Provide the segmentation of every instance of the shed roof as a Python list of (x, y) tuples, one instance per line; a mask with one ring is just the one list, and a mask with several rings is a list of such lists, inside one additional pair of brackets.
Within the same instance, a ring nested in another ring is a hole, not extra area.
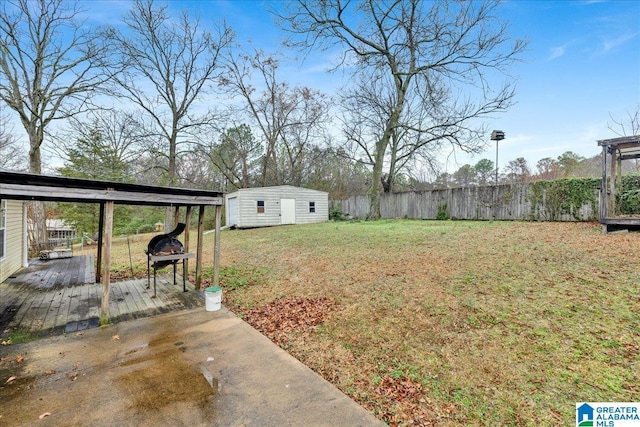
[(82, 202), (87, 203), (98, 203), (110, 201), (120, 204), (137, 205), (176, 206), (223, 205), (223, 193), (215, 191), (169, 187), (164, 187), (116, 182), (23, 173), (0, 171), (0, 199)]
[(313, 189), (301, 187), (290, 185), (280, 185), (276, 186), (256, 187), (245, 188), (241, 188), (236, 190), (231, 194), (235, 193), (250, 192), (262, 191), (275, 190), (299, 190), (318, 193), (329, 194), (327, 192), (320, 190)]

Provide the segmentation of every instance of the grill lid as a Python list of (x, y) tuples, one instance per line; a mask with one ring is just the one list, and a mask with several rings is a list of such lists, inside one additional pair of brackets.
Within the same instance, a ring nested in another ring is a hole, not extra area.
[[(178, 223), (175, 229), (169, 233), (159, 235), (155, 236), (149, 241), (146, 252), (147, 255), (166, 255), (181, 254), (185, 253), (183, 244), (175, 238), (184, 231), (186, 225), (183, 223)], [(154, 262), (154, 268), (158, 269), (176, 263), (177, 259), (170, 261), (158, 261)]]
[(184, 253), (184, 248), (182, 243), (175, 238), (184, 231), (186, 224), (182, 223), (178, 223), (175, 229), (169, 233), (159, 235), (155, 236), (149, 241), (146, 253), (153, 255), (158, 255), (177, 254)]

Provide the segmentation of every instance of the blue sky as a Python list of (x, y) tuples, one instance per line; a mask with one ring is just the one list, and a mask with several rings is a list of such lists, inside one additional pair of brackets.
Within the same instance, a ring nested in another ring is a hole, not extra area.
[[(529, 39), (529, 47), (522, 59), (509, 73), (518, 77), (516, 105), (486, 124), (492, 129), (502, 129), (507, 138), (499, 143), (499, 167), (517, 157), (525, 157), (533, 169), (538, 160), (544, 157), (556, 158), (567, 150), (589, 157), (600, 153), (596, 140), (619, 136), (607, 128), (614, 120), (625, 120), (640, 104), (640, 0), (602, 1), (553, 1), (549, 0), (521, 1), (505, 1), (500, 7), (501, 16), (509, 23), (511, 37)], [(206, 22), (218, 22), (224, 19), (237, 33), (237, 41), (244, 44), (248, 41), (268, 52), (282, 50), (280, 43), (282, 35), (265, 9), (265, 1), (202, 1), (172, 1), (169, 6), (174, 10), (191, 9)], [(330, 93), (340, 86), (340, 74), (329, 75), (324, 72), (329, 62), (324, 54), (310, 57), (303, 61), (295, 61), (283, 70), (282, 78), (293, 84), (304, 85)], [(86, 1), (84, 6), (94, 22), (113, 23), (128, 9), (128, 1)], [(471, 158), (458, 154), (454, 157), (442, 152), (441, 161), (450, 173), (465, 163), (475, 163), (482, 158), (495, 159), (495, 145), (491, 143), (484, 154)]]
[[(499, 145), (499, 164), (524, 156), (532, 167), (543, 157), (555, 158), (569, 150), (587, 157), (600, 153), (596, 140), (617, 137), (608, 127), (608, 123), (624, 119), (640, 105), (640, 1), (508, 1), (501, 6), (502, 16), (509, 24), (512, 37), (529, 39), (529, 47), (521, 62), (510, 72), (518, 78), (517, 105), (488, 124), (490, 128), (503, 130), (508, 137)], [(268, 35), (266, 40), (274, 44), (278, 39), (271, 20), (260, 11), (255, 2), (241, 2), (240, 5), (227, 5), (229, 11), (228, 20), (233, 27), (236, 18), (238, 38), (252, 38), (254, 42), (263, 38), (252, 34)], [(448, 162), (448, 171), (456, 170), (463, 162), (473, 164), (483, 157), (495, 160), (495, 145), (490, 145), (485, 153), (472, 158), (457, 154), (454, 158), (443, 155), (442, 162)], [(307, 84), (326, 81), (327, 77), (313, 73), (302, 73), (310, 78)], [(316, 68), (319, 61), (308, 60), (306, 66)]]

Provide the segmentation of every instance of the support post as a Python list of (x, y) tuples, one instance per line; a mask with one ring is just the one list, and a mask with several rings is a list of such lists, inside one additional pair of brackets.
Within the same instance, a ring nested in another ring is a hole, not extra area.
[(615, 153), (617, 163), (616, 170), (617, 168), (617, 173), (615, 181), (615, 192), (616, 194), (620, 194), (622, 190), (622, 153), (617, 150), (616, 151), (616, 155)]
[(97, 250), (96, 271), (96, 284), (101, 282), (102, 256), (102, 251), (103, 239), (105, 216), (105, 202), (101, 202), (99, 206), (99, 217)]
[[(190, 226), (191, 220), (192, 206), (187, 206), (185, 216), (185, 232), (184, 230), (185, 235), (184, 240), (185, 248), (185, 252), (189, 253), (190, 243)], [(188, 275), (188, 266), (189, 264), (188, 259), (185, 259), (183, 266), (183, 273), (185, 277)]]
[(607, 218), (608, 192), (607, 185), (607, 160), (608, 154), (606, 146), (603, 146), (602, 159), (602, 177), (600, 191), (601, 195), (600, 202), (600, 220)]
[(114, 202), (109, 200), (106, 204), (105, 225), (104, 232), (105, 236), (104, 241), (104, 251), (105, 257), (102, 278), (102, 293), (100, 319), (100, 325), (107, 325), (110, 321), (109, 304), (110, 282), (110, 276), (109, 272), (110, 268), (111, 252), (112, 240), (113, 224)]
[(613, 146), (609, 151), (610, 159), (611, 165), (610, 163), (609, 185), (608, 204), (607, 213), (609, 217), (613, 217), (617, 215), (616, 212), (616, 193), (617, 169), (618, 163), (616, 160), (616, 150)]
[(198, 227), (198, 238), (197, 242), (196, 263), (196, 281), (195, 286), (197, 290), (201, 290), (202, 284), (202, 253), (203, 249), (204, 229), (204, 210), (205, 206), (201, 205), (199, 208)]
[(180, 215), (179, 211), (180, 207), (179, 206), (175, 206), (174, 210), (173, 225), (172, 229), (175, 228), (180, 221)]
[(213, 279), (213, 286), (219, 286), (219, 273), (220, 251), (220, 243), (221, 213), (222, 207), (219, 205), (215, 205), (215, 220), (214, 253), (214, 257), (213, 262), (214, 266)]

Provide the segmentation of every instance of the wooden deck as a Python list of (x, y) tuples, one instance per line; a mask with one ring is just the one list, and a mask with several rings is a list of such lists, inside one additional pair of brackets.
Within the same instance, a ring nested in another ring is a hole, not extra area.
[[(77, 256), (72, 258), (43, 261), (36, 260), (27, 268), (22, 270), (0, 285), (0, 332), (8, 328), (25, 330), (38, 335), (49, 335), (72, 332), (98, 326), (102, 285), (95, 282), (92, 256)], [(112, 322), (150, 316), (171, 311), (181, 310), (204, 306), (204, 300), (198, 291), (193, 290), (193, 285), (187, 284), (187, 292), (182, 292), (182, 280), (177, 281), (178, 285), (173, 285), (173, 273), (169, 270), (169, 274), (158, 274), (157, 279), (157, 298), (152, 298), (153, 288), (147, 289), (147, 278), (115, 282), (111, 283), (109, 303)]]
[(80, 255), (69, 258), (53, 259), (49, 260), (29, 259), (29, 266), (20, 270), (12, 276), (7, 279), (6, 283), (22, 288), (31, 288), (54, 289), (70, 286), (74, 286), (89, 283), (95, 283), (95, 276), (94, 259), (93, 255)]

